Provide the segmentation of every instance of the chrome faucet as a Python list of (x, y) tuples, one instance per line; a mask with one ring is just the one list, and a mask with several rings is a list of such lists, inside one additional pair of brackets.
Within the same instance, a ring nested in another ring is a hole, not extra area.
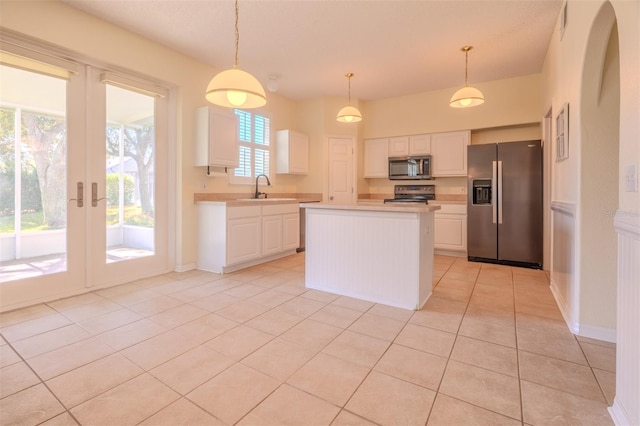
[(258, 187), (258, 181), (260, 177), (264, 177), (266, 179), (267, 183), (267, 185), (271, 185), (269, 178), (264, 174), (260, 174), (256, 176), (255, 192), (254, 197), (256, 199), (260, 198), (260, 194), (264, 194), (266, 199), (267, 195), (266, 193), (259, 192)]

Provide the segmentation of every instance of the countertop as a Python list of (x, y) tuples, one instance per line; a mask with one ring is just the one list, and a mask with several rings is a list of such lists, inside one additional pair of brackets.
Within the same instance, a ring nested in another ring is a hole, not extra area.
[(322, 198), (322, 194), (269, 194), (268, 198), (253, 199), (247, 194), (204, 193), (203, 193), (196, 193), (194, 196), (194, 203), (212, 203), (225, 204), (229, 206), (267, 205), (295, 203), (302, 203), (319, 202)]
[(369, 211), (373, 211), (401, 213), (414, 213), (433, 212), (442, 208), (437, 205), (417, 204), (419, 205), (409, 205), (405, 204), (401, 205), (396, 204), (364, 203), (342, 205), (338, 205), (329, 203), (301, 203), (300, 207), (305, 208), (337, 210), (348, 210)]

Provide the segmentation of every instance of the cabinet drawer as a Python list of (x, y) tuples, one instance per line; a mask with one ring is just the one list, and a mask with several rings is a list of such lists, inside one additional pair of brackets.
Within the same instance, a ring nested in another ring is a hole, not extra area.
[(249, 206), (245, 207), (227, 207), (227, 219), (243, 218), (248, 217), (256, 217), (261, 215), (261, 210), (262, 206)]
[(290, 203), (288, 204), (275, 204), (262, 206), (262, 215), (273, 215), (280, 214), (295, 213), (299, 212), (299, 203)]

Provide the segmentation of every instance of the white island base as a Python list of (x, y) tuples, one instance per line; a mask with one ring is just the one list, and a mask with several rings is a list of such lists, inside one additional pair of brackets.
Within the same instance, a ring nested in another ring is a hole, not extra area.
[(416, 206), (377, 206), (355, 205), (341, 206), (314, 203), (300, 206), (306, 208), (306, 234), (305, 283), (306, 287), (410, 310), (420, 310), (431, 294), (434, 250), (433, 245), (434, 211), (441, 207), (424, 205)]

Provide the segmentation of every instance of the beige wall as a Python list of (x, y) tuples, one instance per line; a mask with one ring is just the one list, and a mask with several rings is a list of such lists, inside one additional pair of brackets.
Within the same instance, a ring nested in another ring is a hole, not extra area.
[[(551, 39), (542, 75), (544, 93), (541, 114), (551, 108), (555, 116), (565, 102), (570, 104), (569, 143), (569, 159), (558, 163), (552, 162), (552, 199), (576, 205), (577, 228), (581, 231), (577, 235), (576, 272), (572, 280), (579, 290), (579, 321), (582, 332), (608, 333), (615, 328), (616, 303), (615, 298), (616, 267), (615, 260), (607, 261), (597, 258), (600, 252), (598, 239), (603, 238), (603, 246), (612, 247), (616, 238), (611, 215), (616, 208), (630, 214), (640, 213), (640, 198), (638, 192), (625, 192), (622, 187), (622, 175), (627, 164), (640, 163), (640, 89), (638, 77), (640, 53), (639, 21), (640, 17), (640, 1), (611, 1), (617, 24), (619, 39), (620, 96), (618, 119), (616, 94), (612, 92), (616, 77), (609, 73), (602, 78), (603, 63), (615, 74), (612, 63), (604, 63), (610, 26), (599, 27), (607, 20), (597, 19), (608, 1), (568, 1), (569, 22), (562, 40), (557, 27)], [(586, 275), (592, 273), (587, 263), (595, 261), (601, 267), (595, 280)], [(613, 180), (605, 176), (594, 180), (593, 173), (606, 173), (612, 169), (617, 176)], [(595, 94), (590, 92), (595, 83), (603, 83), (603, 92), (598, 87)], [(601, 155), (604, 169), (593, 167)], [(606, 194), (617, 191), (617, 200)], [(619, 142), (619, 154), (611, 156)], [(592, 49), (603, 49), (599, 57)], [(618, 126), (619, 134), (609, 127)], [(601, 60), (600, 65), (588, 62)], [(604, 232), (605, 236), (597, 236), (597, 232)], [(592, 175), (584, 178), (585, 172)], [(605, 256), (613, 254), (611, 249)]]

